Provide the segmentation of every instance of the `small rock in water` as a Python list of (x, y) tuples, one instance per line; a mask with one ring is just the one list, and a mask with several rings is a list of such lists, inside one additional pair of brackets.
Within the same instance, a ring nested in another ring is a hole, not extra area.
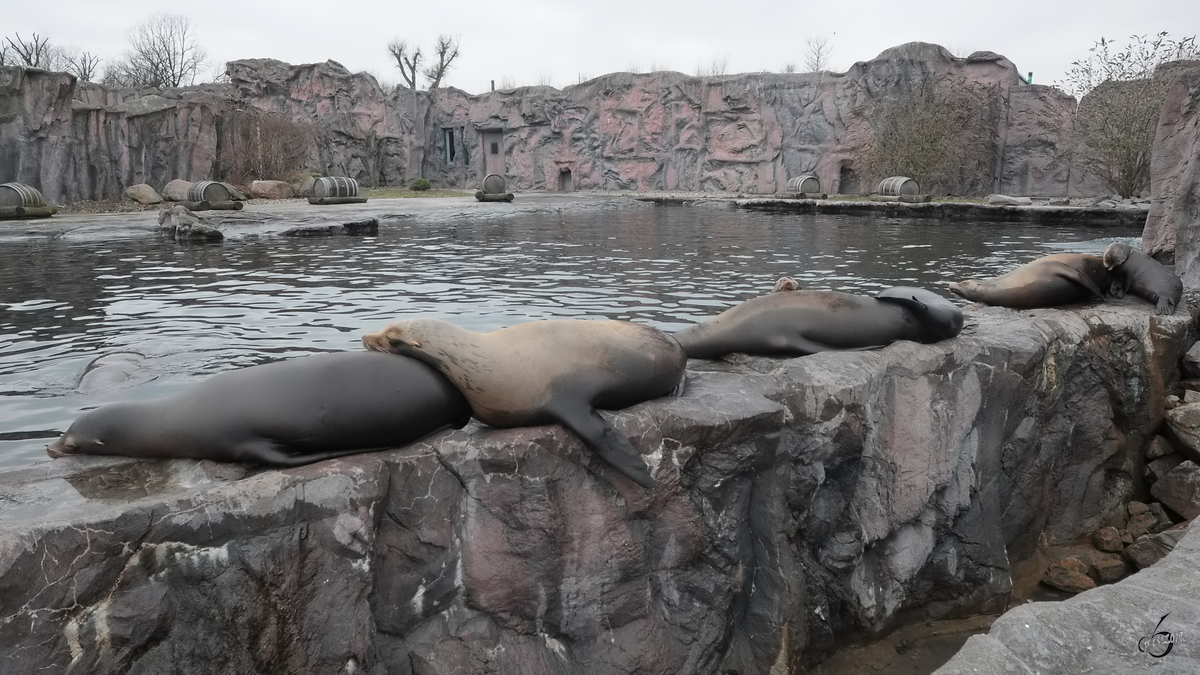
[(377, 234), (379, 227), (378, 219), (374, 217), (370, 217), (366, 219), (344, 223), (343, 222), (342, 226), (346, 234), (350, 235), (371, 234)]
[(1114, 527), (1107, 527), (1097, 530), (1093, 535), (1093, 542), (1097, 549), (1101, 551), (1114, 552), (1119, 552), (1124, 548), (1119, 531)]
[(1174, 512), (1186, 519), (1192, 519), (1200, 514), (1200, 466), (1191, 461), (1185, 461), (1172, 469), (1151, 487), (1151, 494)]
[(1070, 593), (1077, 593), (1097, 587), (1095, 581), (1087, 574), (1088, 568), (1082, 561), (1072, 557), (1068, 557), (1051, 564), (1042, 582), (1047, 585)]

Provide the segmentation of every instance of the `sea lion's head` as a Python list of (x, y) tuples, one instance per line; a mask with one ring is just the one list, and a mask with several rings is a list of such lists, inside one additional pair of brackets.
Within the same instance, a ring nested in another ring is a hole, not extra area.
[(1104, 252), (1103, 257), (1103, 263), (1105, 268), (1110, 271), (1124, 264), (1130, 256), (1133, 250), (1129, 245), (1122, 243), (1113, 243), (1108, 246)]
[(775, 283), (772, 292), (783, 292), (801, 290), (801, 285), (796, 280), (790, 277), (780, 277)]
[(978, 301), (983, 290), (981, 281), (976, 280), (966, 280), (958, 282), (949, 282), (948, 287), (951, 292), (967, 300), (974, 301)]
[(961, 309), (942, 296), (923, 288), (915, 287), (892, 287), (877, 293), (875, 297), (881, 301), (899, 304), (907, 309), (920, 325), (922, 334), (920, 341), (928, 343), (940, 341), (957, 336), (963, 328), (964, 318)]
[(370, 351), (398, 354), (413, 357), (419, 357), (426, 352), (425, 341), (442, 333), (446, 327), (452, 325), (442, 321), (431, 319), (408, 319), (394, 322), (381, 331), (364, 335), (362, 339), (363, 346)]
[(130, 418), (129, 413), (137, 407), (135, 403), (114, 403), (85, 413), (75, 420), (61, 437), (47, 447), (47, 454), (55, 458), (70, 455), (102, 455), (113, 454), (136, 455), (134, 444), (129, 443), (129, 430), (139, 428), (137, 419)]

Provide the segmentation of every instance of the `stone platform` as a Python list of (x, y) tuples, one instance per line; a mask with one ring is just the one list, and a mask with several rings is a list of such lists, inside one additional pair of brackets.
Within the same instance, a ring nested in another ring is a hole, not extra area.
[[(1181, 355), (1194, 341), (1192, 316), (1156, 317), (1145, 302), (1128, 299), (1061, 310), (968, 309), (964, 334), (933, 346), (902, 342), (881, 350), (784, 359), (746, 358), (690, 362), (686, 394), (604, 415), (643, 452), (659, 483), (644, 490), (609, 468), (559, 426), (499, 431), (474, 425), (398, 449), (278, 471), (194, 461), (73, 457), (0, 471), (0, 672), (591, 673), (799, 673), (834, 649), (877, 636), (904, 622), (1002, 611), (1007, 606), (1013, 565), (1044, 545), (1063, 544), (1122, 517), (1125, 503), (1139, 494), (1142, 450), (1163, 419), (1163, 403)], [(1157, 611), (1161, 597), (1145, 598), (1147, 612)]]

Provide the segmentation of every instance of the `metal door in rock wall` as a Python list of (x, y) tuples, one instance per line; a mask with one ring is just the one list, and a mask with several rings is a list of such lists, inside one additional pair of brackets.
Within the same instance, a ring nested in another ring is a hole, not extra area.
[(482, 149), (484, 160), (484, 175), (496, 174), (506, 177), (503, 141), (503, 132), (499, 130), (481, 130)]

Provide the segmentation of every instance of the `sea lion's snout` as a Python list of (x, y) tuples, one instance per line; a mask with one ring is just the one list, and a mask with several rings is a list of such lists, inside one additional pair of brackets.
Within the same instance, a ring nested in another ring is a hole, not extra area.
[(53, 458), (57, 458), (65, 456), (69, 454), (73, 454), (74, 442), (66, 433), (48, 446), (46, 450), (48, 455)]
[(948, 285), (950, 291), (956, 295), (967, 298), (966, 291), (959, 283), (955, 282), (949, 282)]

